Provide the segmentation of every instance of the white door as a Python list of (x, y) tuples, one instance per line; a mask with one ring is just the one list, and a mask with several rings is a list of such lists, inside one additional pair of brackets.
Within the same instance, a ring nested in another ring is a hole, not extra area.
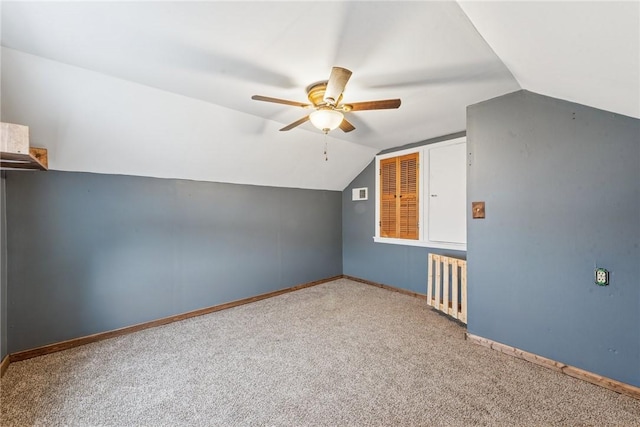
[(428, 204), (428, 237), (429, 241), (460, 243), (466, 243), (466, 142), (434, 148), (429, 150), (429, 175), (427, 200)]

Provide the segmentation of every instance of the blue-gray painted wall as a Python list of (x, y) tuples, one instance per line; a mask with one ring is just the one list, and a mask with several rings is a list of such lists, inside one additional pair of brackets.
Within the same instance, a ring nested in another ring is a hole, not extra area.
[(138, 177), (50, 171), (45, 173), (31, 172), (8, 172), (6, 180), (9, 267), (8, 348), (9, 353), (128, 326), (342, 274), (341, 237), (341, 192), (252, 186)]
[[(336, 192), (270, 188), (134, 177), (57, 172), (8, 172), (0, 188), (6, 191), (7, 203), (2, 202), (2, 263), (10, 268), (3, 268), (0, 306), (1, 354), (112, 329), (249, 296), (342, 273), (422, 293), (426, 279), (426, 255), (430, 249), (373, 243), (375, 169), (373, 161), (341, 194)], [(522, 91), (468, 107), (468, 147), (472, 153), (468, 176), (468, 201), (485, 200), (487, 219), (468, 221), (469, 332), (476, 334), (640, 387), (640, 127), (639, 120)], [(611, 270), (611, 286), (598, 288), (593, 282), (593, 269), (597, 266)], [(371, 197), (365, 202), (351, 202), (351, 188), (367, 186)], [(453, 251), (433, 251), (458, 256), (466, 254)]]
[[(375, 159), (347, 186), (342, 195), (343, 271), (347, 275), (419, 293), (426, 294), (427, 272), (427, 257), (430, 252), (465, 259), (465, 252), (459, 251), (399, 245), (373, 242), (375, 231), (375, 190), (376, 178)], [(392, 150), (385, 150), (384, 153), (407, 149), (464, 136), (464, 131), (454, 134), (428, 140), (418, 143), (398, 147)], [(368, 187), (369, 197), (367, 201), (352, 201), (352, 188)]]
[(0, 361), (8, 354), (7, 347), (7, 257), (6, 234), (6, 224), (5, 181), (5, 172), (0, 172)]
[[(468, 201), (486, 201), (486, 220), (468, 220), (468, 332), (640, 387), (640, 120), (524, 91), (520, 91), (468, 107), (467, 137), (472, 163), (468, 170)], [(611, 286), (601, 287), (594, 284), (594, 267), (603, 267), (610, 271)]]

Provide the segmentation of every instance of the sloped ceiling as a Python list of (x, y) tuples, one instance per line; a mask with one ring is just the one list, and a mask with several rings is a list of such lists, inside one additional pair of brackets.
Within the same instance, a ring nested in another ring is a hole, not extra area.
[(640, 118), (640, 1), (594, 1), (514, 2), (459, 2), (462, 8), (485, 39), (512, 73), (522, 88), (538, 93), (633, 117)]
[[(306, 188), (341, 190), (369, 163), (377, 151), (465, 130), (466, 106), (522, 88), (638, 117), (638, 36), (638, 24), (637, 3), (623, 6), (600, 3), (546, 3), (542, 6), (519, 3), (486, 3), (369, 1), (339, 2), (2, 2), (2, 121), (30, 125), (33, 144), (49, 148), (51, 169), (124, 174)], [(286, 133), (277, 130), (308, 113), (295, 107), (252, 101), (250, 96), (257, 94), (305, 102), (305, 86), (328, 77), (332, 66), (347, 67), (354, 72), (343, 97), (348, 101), (402, 98), (399, 110), (353, 112), (347, 117), (358, 129), (348, 134), (333, 130), (327, 138), (308, 123)], [(589, 19), (576, 19), (583, 12)]]

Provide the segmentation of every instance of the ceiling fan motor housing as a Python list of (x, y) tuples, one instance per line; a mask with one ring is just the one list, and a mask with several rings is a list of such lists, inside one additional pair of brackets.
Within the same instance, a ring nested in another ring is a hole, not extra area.
[[(324, 97), (325, 92), (327, 87), (327, 81), (322, 81), (311, 84), (306, 88), (307, 96), (310, 102), (315, 106), (320, 106), (325, 104)], [(337, 106), (342, 99), (342, 93), (339, 98), (332, 105)]]

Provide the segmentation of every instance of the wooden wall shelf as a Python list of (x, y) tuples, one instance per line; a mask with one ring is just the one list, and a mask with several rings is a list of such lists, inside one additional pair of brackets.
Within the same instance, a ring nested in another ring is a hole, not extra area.
[(7, 123), (0, 123), (0, 169), (48, 170), (48, 158), (47, 149), (41, 148), (29, 147), (29, 134), (27, 126)]
[(31, 147), (29, 150), (29, 154), (18, 154), (6, 152), (0, 152), (0, 169), (21, 169), (44, 170), (48, 170), (48, 165), (47, 150), (43, 148), (37, 148)]

